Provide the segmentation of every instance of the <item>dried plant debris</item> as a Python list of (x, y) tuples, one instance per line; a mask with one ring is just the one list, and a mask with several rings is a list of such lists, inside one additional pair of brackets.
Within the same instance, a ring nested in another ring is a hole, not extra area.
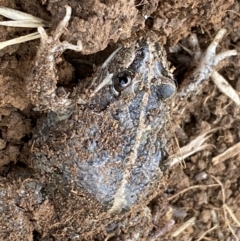
[(233, 87), (227, 82), (225, 78), (216, 71), (213, 71), (211, 77), (211, 78), (221, 92), (227, 96), (231, 99), (239, 106), (240, 104), (240, 97), (237, 91), (233, 89)]
[(2, 42), (0, 42), (0, 49), (2, 49), (8, 46), (14, 45), (16, 44), (25, 42), (33, 40), (38, 39), (40, 38), (40, 34), (37, 32), (33, 32), (35, 33), (30, 34), (20, 37), (9, 40)]
[(171, 237), (174, 238), (178, 236), (186, 229), (190, 226), (193, 225), (196, 220), (196, 217), (193, 217), (188, 220), (180, 227), (174, 232), (171, 234)]
[[(0, 7), (0, 15), (1, 15), (14, 21), (0, 21), (0, 25), (12, 27), (33, 28), (45, 27), (49, 27), (49, 23), (46, 21), (42, 19), (26, 13), (16, 10), (9, 8), (4, 7)], [(0, 49), (2, 49), (8, 46), (29, 41), (40, 38), (40, 34), (37, 32), (35, 32), (30, 34), (20, 37), (9, 40), (3, 41), (5, 42), (0, 42)]]
[(0, 15), (1, 15), (14, 21), (0, 21), (0, 25), (6, 26), (17, 27), (36, 28), (40, 26), (45, 27), (49, 27), (49, 23), (46, 21), (40, 18), (34, 16), (30, 14), (25, 13), (20, 11), (5, 7), (0, 7)]
[[(232, 235), (236, 238), (234, 239), (239, 241), (239, 239), (236, 234), (233, 228), (233, 226), (235, 226), (240, 227), (240, 222), (236, 216), (233, 211), (226, 202), (226, 191), (224, 186), (222, 182), (217, 179), (216, 177), (212, 176), (211, 177), (221, 186), (222, 196), (222, 200), (223, 204), (222, 207), (224, 215), (226, 225), (227, 225), (232, 234)], [(236, 224), (231, 224), (230, 219), (231, 218), (235, 223)]]
[(182, 161), (188, 157), (198, 152), (207, 148), (208, 147), (213, 146), (209, 144), (203, 144), (212, 136), (207, 134), (209, 134), (219, 129), (220, 128), (216, 128), (211, 130), (210, 130), (200, 135), (194, 139), (188, 144), (185, 146), (181, 148), (180, 147), (179, 153), (176, 154), (176, 155), (169, 157), (168, 161), (166, 163), (167, 166), (171, 167), (176, 164)]
[(217, 156), (212, 159), (213, 166), (214, 165), (216, 165), (230, 158), (235, 156), (240, 153), (240, 142), (239, 142), (233, 146), (229, 148), (224, 152)]

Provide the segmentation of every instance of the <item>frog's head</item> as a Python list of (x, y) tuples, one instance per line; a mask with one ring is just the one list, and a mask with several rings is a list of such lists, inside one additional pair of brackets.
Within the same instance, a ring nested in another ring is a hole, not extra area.
[(137, 96), (139, 92), (146, 91), (150, 93), (149, 98), (153, 99), (156, 103), (158, 105), (156, 101), (161, 99), (167, 99), (176, 93), (176, 87), (171, 75), (169, 73), (164, 50), (156, 43), (148, 43), (146, 40), (128, 48), (119, 48), (114, 51), (97, 71), (96, 76), (93, 80), (90, 86), (90, 100), (91, 106), (96, 107), (101, 110), (106, 109), (108, 105), (120, 99), (126, 103), (133, 100)]

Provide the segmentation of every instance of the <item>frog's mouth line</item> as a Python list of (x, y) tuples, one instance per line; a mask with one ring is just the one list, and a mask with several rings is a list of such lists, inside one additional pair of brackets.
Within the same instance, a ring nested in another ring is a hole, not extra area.
[[(91, 94), (90, 97), (92, 97), (103, 88), (108, 85), (111, 85), (112, 83), (113, 74), (111, 73), (112, 74), (107, 73), (107, 75), (103, 80), (94, 90)], [(95, 82), (96, 77), (94, 80)]]
[(115, 55), (120, 51), (122, 47), (117, 48), (107, 59), (106, 59), (102, 65), (101, 69), (102, 67), (102, 69), (107, 67), (111, 62)]
[[(100, 84), (96, 87), (91, 95), (92, 98), (100, 89), (101, 89), (105, 86), (111, 84), (112, 79), (113, 75), (112, 73), (107, 73), (107, 75)], [(101, 67), (101, 69), (105, 69), (111, 62), (115, 55), (120, 51), (121, 47), (120, 47), (116, 49), (104, 62)], [(95, 77), (92, 81), (92, 82), (89, 87), (89, 88), (93, 87), (97, 79), (97, 77)]]

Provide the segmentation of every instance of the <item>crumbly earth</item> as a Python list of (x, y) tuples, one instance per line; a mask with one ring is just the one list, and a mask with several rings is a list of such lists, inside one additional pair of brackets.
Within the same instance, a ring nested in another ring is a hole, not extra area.
[[(81, 222), (75, 224), (75, 228), (67, 226), (71, 217), (62, 218), (57, 216), (57, 209), (72, 205), (72, 209), (81, 207), (74, 200), (74, 192), (64, 200), (43, 201), (40, 183), (44, 183), (47, 177), (28, 169), (29, 163), (28, 157), (24, 154), (39, 117), (38, 113), (34, 112), (25, 92), (25, 80), (30, 70), (39, 42), (39, 40), (5, 48), (0, 51), (0, 115), (0, 161), (1, 173), (0, 180), (1, 210), (4, 214), (0, 221), (0, 240), (181, 240), (196, 240), (207, 231), (203, 240), (240, 240), (240, 229), (239, 224), (240, 216), (239, 205), (240, 201), (239, 182), (240, 164), (238, 155), (214, 166), (211, 159), (240, 141), (240, 110), (229, 98), (220, 93), (211, 81), (207, 81), (198, 93), (183, 101), (173, 100), (169, 117), (170, 128), (169, 133), (172, 140), (168, 149), (169, 154), (177, 153), (178, 146), (184, 146), (192, 139), (207, 130), (218, 128), (208, 141), (209, 147), (185, 160), (184, 165), (177, 165), (167, 172), (162, 180), (158, 197), (138, 212), (134, 212), (136, 217), (125, 216), (121, 224), (112, 219), (112, 225), (108, 225), (108, 235), (102, 231), (101, 224), (80, 236)], [(70, 88), (75, 82), (74, 76), (89, 76), (95, 64), (102, 62), (102, 56), (108, 56), (112, 48), (118, 44), (127, 45), (146, 35), (164, 44), (167, 50), (191, 32), (197, 33), (202, 49), (206, 48), (217, 31), (223, 27), (228, 28), (228, 34), (221, 43), (221, 49), (239, 49), (239, 1), (191, 1), (132, 1), (121, 0), (116, 2), (111, 0), (99, 1), (95, 0), (87, 1), (50, 1), (26, 1), (18, 0), (12, 1), (0, 0), (0, 5), (20, 10), (42, 18), (51, 22), (53, 30), (65, 14), (65, 5), (69, 4), (74, 11), (67, 31), (63, 38), (75, 44), (80, 38), (83, 43), (83, 54), (92, 54), (86, 57), (76, 53), (66, 52), (62, 62), (58, 63), (61, 84)], [(236, 90), (240, 92), (239, 65), (239, 57), (234, 57), (219, 70)], [(169, 54), (169, 59), (178, 70), (176, 78), (180, 80), (183, 74), (188, 73), (189, 57), (179, 52), (175, 55)], [(1, 41), (29, 33), (29, 30), (0, 27), (0, 37)], [(90, 64), (90, 72), (78, 73), (82, 63), (76, 63), (76, 59), (84, 59), (83, 64), (84, 68)], [(184, 223), (194, 216), (196, 220), (183, 231), (176, 232)], [(217, 183), (216, 179), (221, 182), (225, 191), (225, 202), (222, 196), (222, 189)], [(227, 206), (235, 214), (236, 220), (229, 213), (225, 214)], [(189, 187), (184, 194), (174, 195)], [(94, 54), (108, 47), (101, 55)], [(111, 230), (119, 230), (111, 235)], [(94, 201), (88, 203), (94, 207)], [(8, 221), (14, 219), (14, 224)], [(19, 198), (15, 201), (16, 193)]]

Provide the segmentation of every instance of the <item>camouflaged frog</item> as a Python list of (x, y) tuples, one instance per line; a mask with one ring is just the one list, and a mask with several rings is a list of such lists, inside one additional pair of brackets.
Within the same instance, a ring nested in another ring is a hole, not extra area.
[[(79, 84), (70, 94), (63, 87), (57, 87), (58, 78), (55, 58), (61, 55), (65, 49), (82, 50), (81, 42), (76, 46), (58, 40), (67, 26), (71, 13), (71, 7), (66, 7), (67, 13), (54, 32), (52, 36), (48, 36), (43, 28), (39, 27), (38, 30), (41, 36), (41, 42), (33, 69), (27, 81), (27, 89), (29, 97), (37, 110), (47, 112), (47, 117), (41, 121), (34, 135), (31, 151), (31, 157), (34, 168), (43, 174), (46, 196), (52, 199), (58, 208), (57, 212), (60, 220), (66, 220), (64, 225), (74, 227), (76, 233), (81, 233), (90, 227), (97, 230), (101, 226), (105, 226), (106, 232), (110, 232), (115, 227), (106, 227), (110, 223), (114, 223), (115, 217), (121, 215), (138, 210), (151, 200), (158, 192), (157, 188), (162, 175), (159, 165), (164, 157), (164, 147), (166, 143), (164, 128), (166, 121), (167, 104), (165, 100), (176, 94), (176, 86), (169, 71), (165, 52), (159, 44), (144, 40), (128, 48), (117, 48), (97, 71), (91, 82), (84, 85)], [(212, 70), (220, 60), (226, 57), (222, 54), (215, 56), (215, 50), (217, 45), (224, 33), (220, 33), (215, 39), (200, 62), (200, 66), (193, 74), (189, 82), (185, 82), (178, 95), (183, 96), (187, 93), (193, 91), (202, 80), (210, 76)]]
[(157, 44), (144, 41), (129, 48), (117, 48), (98, 70), (88, 87), (78, 86), (70, 95), (62, 88), (57, 89), (56, 84), (58, 78), (54, 58), (62, 53), (67, 48), (79, 50), (80, 44), (75, 47), (65, 42), (61, 43), (59, 38), (70, 17), (70, 9), (68, 6), (66, 16), (56, 29), (52, 37), (48, 37), (44, 30), (40, 27), (41, 45), (38, 52), (35, 64), (27, 84), (27, 89), (32, 101), (38, 110), (50, 112), (34, 137), (33, 154), (33, 161), (34, 165), (52, 175), (57, 173), (77, 190), (82, 189), (93, 195), (102, 207), (110, 213), (121, 212), (129, 209), (140, 200), (145, 199), (152, 195), (161, 176), (159, 165), (163, 157), (164, 138), (161, 133), (166, 117), (166, 107), (162, 100), (174, 95), (176, 88), (175, 84), (163, 63), (166, 58), (165, 53), (161, 47)]

